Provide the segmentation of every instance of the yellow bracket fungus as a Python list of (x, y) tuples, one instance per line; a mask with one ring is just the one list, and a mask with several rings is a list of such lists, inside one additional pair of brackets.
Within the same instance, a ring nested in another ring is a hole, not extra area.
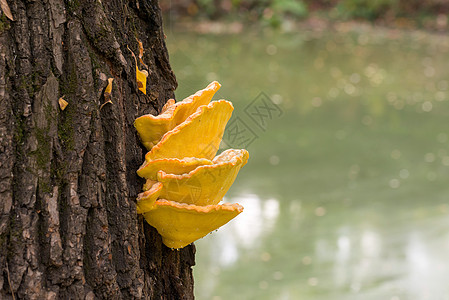
[(144, 213), (153, 209), (156, 201), (159, 196), (163, 186), (161, 183), (156, 183), (152, 185), (152, 186), (149, 190), (139, 194), (137, 200), (138, 205), (137, 206), (137, 212), (140, 214)]
[(170, 174), (175, 174), (177, 175), (187, 173), (194, 170), (199, 166), (212, 164), (212, 161), (204, 158), (187, 157), (182, 159), (174, 158), (165, 158), (153, 160), (149, 162), (145, 161), (143, 165), (138, 169), (137, 174), (141, 177), (154, 180), (157, 180), (157, 175), (158, 171), (163, 171)]
[(201, 106), (209, 104), (209, 103), (216, 92), (221, 86), (218, 82), (214, 81), (204, 89), (179, 102), (175, 103), (173, 99), (170, 99), (163, 108), (161, 114), (154, 116), (150, 114), (144, 115), (136, 119), (134, 124), (141, 138), (141, 140), (145, 147), (149, 150), (160, 141), (163, 135), (183, 122)]
[(225, 224), (243, 211), (243, 207), (237, 204), (218, 204), (234, 181), (239, 171), (247, 162), (249, 155), (245, 149), (229, 149), (215, 157), (225, 129), (233, 110), (232, 104), (224, 100), (210, 102), (213, 96), (220, 86), (219, 82), (212, 82), (208, 87), (176, 104), (171, 98), (163, 108), (160, 116), (145, 115), (135, 120), (135, 126), (142, 142), (149, 150), (142, 165), (136, 173), (147, 180), (137, 199), (137, 212), (143, 215), (148, 223), (156, 228), (166, 246), (177, 249), (182, 248)]
[[(200, 166), (194, 170), (186, 174), (178, 175), (172, 174), (168, 174), (162, 170), (158, 172), (157, 181), (163, 184), (160, 194), (161, 198), (183, 203), (199, 205), (214, 205), (219, 203), (233, 183), (241, 167), (245, 165), (248, 159), (249, 155), (246, 150), (238, 150), (230, 149), (222, 155), (217, 156), (213, 161), (213, 164)], [(232, 157), (228, 160), (222, 159), (224, 157)]]
[(158, 230), (162, 237), (163, 243), (168, 247), (176, 249), (182, 248), (222, 226), (227, 223), (243, 211), (243, 207), (238, 204), (231, 204), (200, 206), (179, 203), (162, 199), (156, 201), (153, 209), (143, 214), (147, 222)]
[(161, 141), (156, 145), (146, 154), (145, 158), (147, 162), (154, 160), (168, 157), (181, 159), (185, 157), (192, 157), (212, 159), (218, 150), (224, 131), (226, 125), (231, 116), (233, 109), (232, 104), (225, 100), (211, 102), (208, 106), (204, 105), (199, 107), (196, 112), (189, 117), (182, 123), (163, 135)]

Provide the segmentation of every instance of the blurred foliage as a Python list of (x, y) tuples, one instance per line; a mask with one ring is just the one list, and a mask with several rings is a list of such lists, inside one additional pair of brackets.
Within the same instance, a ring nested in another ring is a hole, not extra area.
[(287, 17), (291, 17), (302, 18), (308, 16), (308, 9), (305, 3), (301, 1), (289, 0), (273, 0), (263, 11), (263, 19), (269, 24), (273, 27), (277, 27), (281, 25), (283, 18)]
[(273, 21), (286, 17), (302, 18), (308, 15), (308, 5), (305, 1), (299, 0), (166, 0), (168, 1), (161, 0), (161, 7), (163, 11), (169, 11), (179, 16), (195, 16), (210, 19), (227, 18), (232, 12), (232, 16), (243, 17), (250, 20), (266, 20), (273, 19)]
[(306, 15), (307, 15), (307, 7), (304, 2), (300, 1), (290, 0), (274, 0), (271, 4), (271, 6), (276, 13), (283, 14), (291, 14), (298, 17), (302, 17)]
[(343, 0), (336, 6), (340, 16), (345, 17), (352, 17), (361, 18), (365, 19), (372, 20), (376, 19), (385, 14), (389, 11), (397, 11), (399, 4), (400, 0)]
[(314, 15), (340, 20), (361, 19), (372, 21), (380, 21), (395, 25), (408, 24), (426, 27), (430, 29), (446, 29), (449, 12), (449, 0), (322, 0), (161, 0), (160, 4), (163, 11), (171, 17), (190, 18), (197, 18), (213, 20), (234, 20), (265, 23), (275, 27), (279, 26), (286, 20), (299, 20)]
[(336, 6), (340, 16), (346, 18), (361, 18), (371, 20), (375, 20), (381, 18), (391, 18), (409, 16), (419, 16), (437, 14), (447, 14), (449, 7), (449, 2), (445, 0), (426, 0), (422, 1), (418, 0), (340, 0)]

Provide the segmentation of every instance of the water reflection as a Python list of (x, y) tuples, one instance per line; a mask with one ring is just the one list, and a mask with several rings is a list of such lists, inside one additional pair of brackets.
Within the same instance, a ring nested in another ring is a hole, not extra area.
[(271, 120), (263, 129), (246, 119), (258, 137), (249, 147), (250, 159), (228, 194), (226, 201), (241, 203), (245, 208), (244, 212), (220, 230), (197, 242), (196, 293), (198, 299), (392, 299), (449, 299), (449, 258), (449, 213), (448, 204), (449, 152), (447, 118), (449, 114), (448, 88), (449, 62), (449, 38), (424, 34), (420, 32), (406, 34), (392, 30), (364, 33), (342, 27), (332, 34), (321, 32), (259, 35), (250, 32), (239, 35), (214, 36), (172, 33), (167, 40), (172, 63), (179, 81), (178, 98), (188, 95), (213, 79), (219, 79), (223, 85), (217, 97), (233, 100), (236, 114), (243, 119), (245, 108), (262, 90), (285, 112), (280, 118)]
[[(198, 247), (203, 247), (208, 250), (210, 263), (206, 273), (214, 276), (206, 276), (205, 281), (197, 288), (206, 299), (212, 299), (217, 285), (221, 284), (220, 279), (220, 274), (228, 269), (236, 268), (235, 263), (240, 259), (239, 255), (245, 249), (249, 250), (262, 246), (263, 235), (269, 235), (273, 229), (280, 212), (279, 209), (279, 202), (274, 198), (263, 200), (255, 194), (243, 194), (230, 199), (224, 199), (224, 201), (242, 204), (245, 208), (245, 214), (241, 214), (242, 218), (237, 222), (231, 222), (219, 230), (219, 232), (211, 234), (204, 246), (198, 244)], [(271, 255), (264, 251), (260, 256), (260, 260), (266, 262), (271, 260)], [(278, 281), (282, 275), (276, 274), (275, 277)]]
[(244, 206), (245, 210), (245, 214), (241, 214), (240, 222), (231, 222), (220, 230), (220, 234), (212, 235), (211, 239), (216, 246), (214, 250), (214, 257), (218, 262), (220, 267), (229, 267), (237, 261), (240, 249), (238, 248), (244, 248), (249, 249), (260, 246), (259, 242), (263, 239), (262, 235), (266, 235), (270, 234), (275, 225), (280, 212), (279, 209), (279, 202), (275, 199), (262, 200), (255, 194), (245, 194), (229, 199), (224, 199), (225, 202), (238, 203)]

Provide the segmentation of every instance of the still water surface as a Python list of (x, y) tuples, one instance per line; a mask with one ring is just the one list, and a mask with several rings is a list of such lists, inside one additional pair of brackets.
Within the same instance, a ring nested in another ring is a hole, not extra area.
[[(243, 213), (218, 231), (197, 242), (197, 264), (194, 269), (197, 299), (260, 299), (420, 299), (444, 300), (449, 298), (449, 38), (417, 32), (366, 29), (358, 30), (342, 28), (332, 33), (304, 32), (300, 33), (256, 32), (216, 35), (166, 31), (171, 63), (179, 82), (177, 98), (182, 99), (216, 79), (223, 85), (214, 99), (228, 98), (236, 106), (232, 120), (246, 131), (240, 140), (233, 140), (228, 128), (228, 144), (247, 144), (251, 156), (224, 200), (242, 204), (245, 208)], [(269, 97), (272, 110), (263, 110), (260, 100)], [(256, 104), (265, 117), (250, 117)]]

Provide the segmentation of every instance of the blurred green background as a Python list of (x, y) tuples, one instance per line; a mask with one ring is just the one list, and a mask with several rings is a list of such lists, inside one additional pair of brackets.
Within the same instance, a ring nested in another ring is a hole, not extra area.
[(444, 0), (161, 0), (161, 9), (166, 15), (166, 19), (223, 20), (236, 20), (251, 23), (255, 22), (276, 27), (280, 26), (287, 21), (317, 17), (335, 20), (347, 20), (351, 19), (366, 20), (382, 24), (388, 24), (408, 28), (418, 26), (436, 30), (447, 30), (447, 16), (449, 12), (449, 0)]
[[(223, 201), (241, 203), (245, 208), (244, 212), (228, 224), (197, 242), (197, 263), (194, 269), (196, 299), (374, 299), (423, 299), (440, 300), (449, 299), (449, 181), (449, 39), (446, 35), (417, 28), (406, 30), (357, 22), (336, 22), (327, 27), (294, 24), (288, 28), (268, 26), (261, 21), (251, 27), (230, 25), (225, 21), (213, 26), (203, 20), (191, 19), (188, 27), (172, 18), (166, 25), (167, 44), (171, 63), (179, 83), (176, 93), (178, 101), (202, 88), (215, 79), (223, 85), (214, 98), (233, 101), (235, 110), (227, 129), (224, 146), (244, 146), (250, 151), (250, 159)], [(361, 8), (351, 7), (353, 3), (380, 7), (383, 2), (399, 8), (403, 1), (364, 1), (346, 0), (333, 2), (334, 7), (348, 7), (344, 15), (359, 15)], [(243, 130), (243, 139), (235, 141), (230, 134), (237, 123)], [(256, 107), (265, 115), (262, 119), (251, 115)], [(302, 4), (308, 14), (307, 2), (295, 2), (297, 12)], [(236, 8), (251, 1), (234, 1)], [(271, 7), (285, 1), (263, 2)], [(211, 1), (199, 1), (194, 5), (207, 5)], [(271, 110), (263, 109), (268, 98)]]

